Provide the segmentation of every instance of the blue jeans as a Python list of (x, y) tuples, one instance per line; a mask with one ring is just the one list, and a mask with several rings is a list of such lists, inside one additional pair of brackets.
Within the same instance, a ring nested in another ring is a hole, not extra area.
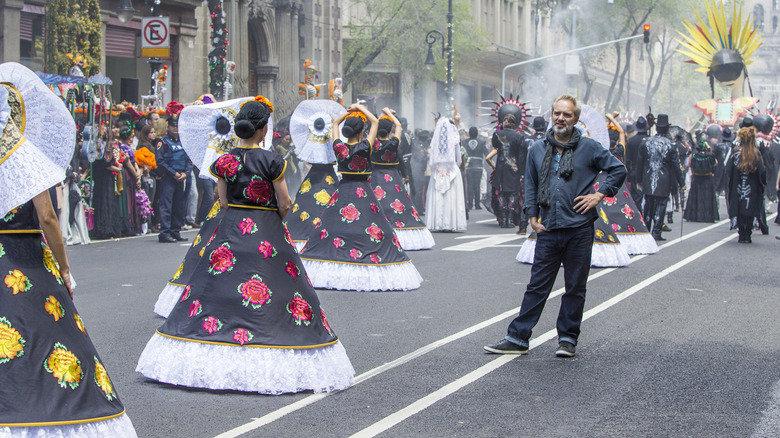
[(159, 197), (160, 221), (160, 235), (165, 235), (169, 236), (174, 233), (179, 233), (185, 222), (186, 207), (187, 199), (190, 190), (191, 178), (188, 178), (183, 181), (177, 181), (171, 176), (167, 175), (159, 180), (158, 190), (160, 194)]
[(519, 315), (509, 324), (508, 333), (505, 339), (516, 344), (527, 347), (533, 328), (538, 322), (548, 297), (551, 291), (562, 263), (564, 268), (565, 292), (561, 299), (561, 305), (557, 321), (557, 329), (559, 341), (566, 341), (576, 345), (580, 330), (584, 307), (587, 281), (591, 262), (592, 249), (594, 238), (594, 225), (590, 223), (582, 227), (559, 229), (543, 232), (537, 236), (534, 260), (530, 280), (525, 293)]

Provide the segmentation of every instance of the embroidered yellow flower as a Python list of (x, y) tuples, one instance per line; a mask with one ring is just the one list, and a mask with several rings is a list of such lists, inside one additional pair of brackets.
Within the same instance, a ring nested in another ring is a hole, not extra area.
[(615, 243), (615, 238), (614, 240), (613, 236), (609, 235), (608, 238), (609, 241), (613, 243)]
[(320, 205), (325, 205), (329, 203), (331, 199), (331, 195), (325, 190), (321, 190), (315, 194), (315, 201)]
[(206, 246), (205, 246), (200, 250), (199, 255), (201, 257), (202, 257), (206, 248)]
[(295, 203), (292, 208), (292, 212), (294, 213), (298, 211), (299, 207), (300, 206), (296, 203)]
[(178, 279), (181, 275), (183, 271), (183, 262), (182, 262), (177, 270), (174, 274), (172, 278), (174, 280)]
[(9, 274), (5, 277), (4, 282), (7, 287), (12, 289), (14, 295), (19, 293), (28, 291), (32, 285), (29, 279), (19, 270), (9, 271)]
[(49, 296), (46, 300), (45, 309), (49, 314), (53, 316), (55, 321), (57, 321), (63, 317), (64, 312), (64, 308), (57, 299), (53, 296)]
[(44, 265), (47, 270), (56, 278), (58, 282), (62, 283), (62, 278), (57, 265), (54, 259), (53, 254), (48, 245), (42, 242), (43, 252)]
[(105, 369), (103, 365), (102, 365), (95, 356), (95, 373), (94, 378), (95, 382), (105, 394), (108, 400), (112, 400), (116, 397), (116, 393)]
[(221, 207), (219, 201), (218, 201), (214, 203), (207, 216), (207, 219), (210, 219), (216, 216), (219, 212)]
[(74, 318), (77, 326), (80, 331), (85, 334), (86, 334), (86, 331), (83, 322), (82, 318), (78, 314), (74, 314)]
[(609, 220), (604, 210), (603, 209), (599, 209), (599, 214), (601, 218), (604, 222), (605, 224), (609, 224)]
[(200, 234), (198, 234), (195, 238), (192, 245), (193, 247), (199, 245), (202, 240)]
[(84, 373), (80, 365), (79, 359), (62, 344), (58, 343), (54, 345), (54, 349), (47, 359), (44, 364), (44, 368), (55, 377), (63, 388), (69, 386), (73, 389), (77, 388), (83, 377)]
[(596, 238), (600, 239), (603, 238), (604, 234), (604, 232), (602, 230), (598, 229), (595, 232)]
[(335, 182), (333, 177), (329, 175), (329, 176), (326, 177), (325, 180), (327, 183), (327, 184), (331, 185)]
[(302, 184), (300, 188), (300, 193), (306, 193), (310, 191), (311, 187), (311, 181), (308, 179), (306, 179)]
[(306, 221), (310, 216), (308, 212), (305, 211), (300, 214), (300, 218), (302, 221)]
[(25, 341), (17, 330), (13, 328), (8, 320), (0, 316), (0, 364), (3, 364), (11, 360), (24, 354), (24, 347)]

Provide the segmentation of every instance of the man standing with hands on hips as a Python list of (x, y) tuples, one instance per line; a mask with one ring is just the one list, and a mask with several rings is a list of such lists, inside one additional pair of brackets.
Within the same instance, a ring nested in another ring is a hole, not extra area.
[(158, 161), (162, 176), (159, 183), (159, 203), (161, 224), (158, 239), (160, 243), (170, 243), (189, 240), (180, 235), (180, 231), (185, 222), (186, 204), (191, 186), (190, 174), (192, 170), (192, 163), (185, 152), (178, 134), (178, 113), (168, 117), (167, 135), (162, 139), (162, 143), (158, 152)]
[[(575, 127), (582, 109), (574, 96), (562, 95), (554, 101), (552, 113), (552, 129), (546, 132), (545, 138), (534, 143), (529, 150), (526, 165), (524, 212), (530, 217), (530, 225), (538, 235), (531, 275), (519, 314), (509, 325), (507, 336), (496, 344), (483, 347), (487, 352), (499, 354), (528, 354), (532, 329), (537, 324), (561, 266), (563, 264), (566, 290), (562, 297), (557, 326), (559, 345), (555, 353), (559, 357), (574, 357), (583, 314), (587, 279), (590, 267), (594, 234), (594, 222), (597, 218), (596, 206), (606, 197), (614, 197), (626, 178), (625, 166), (597, 141), (583, 136)], [(591, 192), (597, 176), (601, 171), (607, 172), (607, 178), (596, 193)]]

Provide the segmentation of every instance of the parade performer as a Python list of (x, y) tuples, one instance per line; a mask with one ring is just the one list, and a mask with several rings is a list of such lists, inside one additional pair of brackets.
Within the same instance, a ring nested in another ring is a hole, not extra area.
[(304, 178), (293, 201), (291, 213), (285, 220), (285, 224), (298, 250), (302, 249), (312, 232), (319, 227), (330, 200), (337, 187), (338, 177), (335, 171), (336, 158), (332, 145), (333, 131), (339, 128), (333, 124), (333, 120), (346, 111), (340, 104), (329, 100), (307, 100), (300, 103), (292, 115), (290, 122), (290, 135), (296, 147), (296, 154), (300, 160), (311, 164), (311, 168)]
[[(532, 331), (539, 319), (563, 263), (566, 289), (562, 297), (557, 324), (559, 344), (555, 354), (559, 357), (574, 357), (577, 346), (585, 303), (586, 289), (594, 235), (595, 207), (606, 197), (616, 195), (625, 178), (626, 169), (602, 144), (584, 136), (575, 127), (582, 111), (575, 97), (563, 94), (554, 101), (552, 115), (553, 125), (544, 142), (536, 142), (529, 152), (526, 170), (526, 209), (531, 226), (538, 235), (535, 260), (519, 314), (509, 325), (506, 336), (495, 344), (483, 347), (487, 352), (499, 354), (528, 354)], [(600, 170), (609, 173), (606, 181), (595, 194), (590, 191)], [(606, 126), (599, 115), (602, 126), (606, 135)]]
[[(180, 134), (182, 145), (192, 162), (202, 169), (208, 169), (214, 161), (223, 154), (233, 149), (238, 143), (234, 128), (235, 118), (242, 103), (246, 102), (249, 98), (238, 98), (223, 102), (188, 106), (183, 109), (180, 115)], [(211, 242), (223, 215), (219, 202), (215, 202), (210, 209), (183, 260), (159, 296), (154, 308), (155, 313), (166, 318), (178, 300), (206, 250), (206, 246)], [(216, 178), (208, 172), (201, 172), (200, 178)], [(263, 145), (270, 145), (270, 135), (266, 134)], [(269, 117), (268, 125), (272, 128), (272, 122)]]
[[(690, 58), (690, 62), (698, 65), (697, 71), (707, 74), (711, 91), (711, 98), (697, 102), (695, 107), (704, 113), (699, 123), (715, 123), (725, 126), (732, 126), (752, 108), (756, 105), (758, 99), (751, 96), (744, 96), (744, 81), (749, 81), (747, 68), (752, 62), (751, 57), (755, 50), (762, 45), (762, 35), (750, 16), (742, 22), (742, 6), (737, 7), (737, 2), (733, 3), (731, 24), (727, 19), (723, 2), (718, 6), (715, 0), (707, 0), (707, 23), (696, 13), (698, 21), (695, 25), (684, 19), (683, 24), (689, 35), (678, 32), (684, 39), (678, 41), (682, 47), (678, 52)], [(718, 87), (718, 95), (716, 99), (716, 83)]]
[(402, 165), (399, 160), (400, 138), (402, 134), (402, 126), (400, 122), (395, 116), (395, 111), (384, 107), (383, 115), (378, 122), (377, 140), (374, 144), (371, 154), (372, 173), (370, 178), (370, 182), (376, 197), (389, 222), (392, 226), (401, 246), (404, 251), (430, 249), (435, 245), (434, 238), (421, 219), (406, 189), (403, 176), (399, 169)]
[(727, 180), (726, 196), (731, 229), (737, 228), (739, 236), (738, 243), (752, 243), (751, 235), (754, 222), (760, 217), (763, 210), (763, 192), (766, 185), (766, 172), (760, 152), (756, 144), (755, 133), (755, 128), (751, 127), (740, 128), (737, 135), (739, 143), (733, 150), (726, 167), (725, 176)]
[(467, 209), (481, 209), (481, 191), (480, 186), (484, 171), (483, 165), (485, 157), (489, 153), (484, 140), (478, 138), (479, 132), (476, 126), (469, 127), (469, 138), (462, 141), (462, 144), (466, 151), (467, 199)]
[(715, 222), (719, 220), (718, 203), (715, 187), (715, 172), (718, 161), (714, 153), (708, 146), (706, 138), (699, 138), (697, 144), (697, 151), (692, 155), (690, 167), (692, 172), (691, 181), (691, 187), (682, 219), (694, 222)]
[[(419, 288), (422, 278), (403, 250), (388, 220), (368, 181), (372, 169), (370, 161), (371, 147), (375, 140), (378, 127), (377, 119), (362, 105), (351, 105), (346, 113), (336, 118), (332, 125), (339, 126), (343, 120), (342, 135), (348, 139), (346, 144), (336, 137), (333, 146), (342, 178), (324, 213), (320, 227), (311, 234), (300, 256), (315, 288), (367, 291), (394, 290), (409, 290)], [(371, 121), (367, 138), (363, 139), (365, 123)]]
[(32, 71), (17, 63), (0, 63), (0, 215), (0, 270), (4, 275), (4, 290), (0, 299), (0, 436), (113, 437), (136, 437), (134, 429), (100, 358), (86, 331), (84, 322), (73, 303), (72, 279), (58, 222), (47, 190), (64, 179), (76, 140), (76, 126), (65, 106)]
[(462, 158), (460, 146), (460, 139), (456, 124), (460, 122), (456, 111), (453, 122), (445, 117), (440, 117), (436, 124), (431, 143), (429, 164), (431, 176), (426, 195), (426, 220), (428, 229), (432, 231), (466, 231), (467, 225), (465, 195), (460, 169)]
[(263, 99), (244, 103), (236, 118), (235, 133), (241, 139), (237, 147), (219, 157), (209, 170), (218, 180), (219, 201), (225, 212), (213, 240), (167, 320), (153, 336), (142, 353), (136, 370), (151, 379), (170, 384), (219, 390), (225, 389), (272, 394), (289, 393), (310, 390), (318, 392), (344, 389), (353, 383), (354, 370), (342, 345), (330, 327), (293, 244), (281, 221), (292, 204), (284, 182), (285, 164), (281, 157), (259, 146), (267, 131), (267, 121), (273, 109), (271, 103)]

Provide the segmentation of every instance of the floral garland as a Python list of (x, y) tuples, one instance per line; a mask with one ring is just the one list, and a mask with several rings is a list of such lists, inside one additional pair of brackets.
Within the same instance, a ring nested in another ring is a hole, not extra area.
[(209, 86), (210, 92), (217, 97), (222, 97), (224, 81), (227, 49), (229, 45), (228, 37), (228, 31), (225, 19), (226, 15), (223, 9), (223, 0), (208, 0), (207, 3), (209, 9), (211, 20), (211, 47), (207, 58), (210, 71), (209, 75), (210, 79)]
[(271, 114), (272, 113), (274, 112), (274, 107), (270, 100), (269, 100), (265, 97), (261, 95), (258, 95), (252, 99), (248, 100), (240, 105), (239, 108), (243, 107), (245, 103), (254, 101), (262, 103), (268, 107)]
[(358, 111), (352, 111), (354, 112), (350, 112), (346, 117), (347, 118), (355, 117), (359, 118), (365, 123), (367, 122), (367, 118), (362, 112)]

